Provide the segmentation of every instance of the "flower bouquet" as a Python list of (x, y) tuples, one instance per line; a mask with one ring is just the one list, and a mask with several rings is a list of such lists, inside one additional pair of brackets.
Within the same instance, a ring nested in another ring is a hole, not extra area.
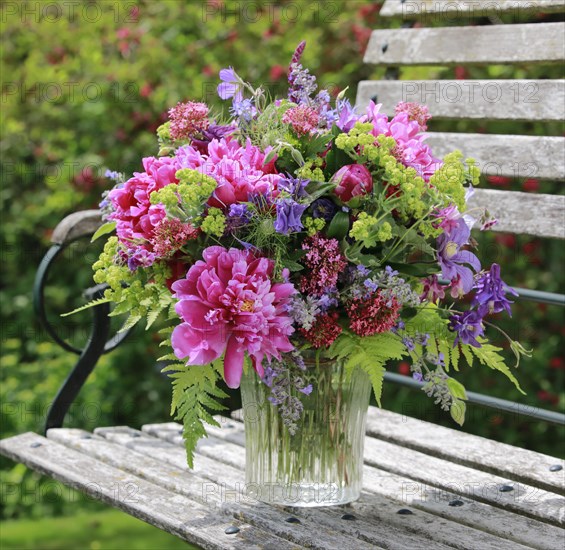
[[(480, 178), (476, 165), (456, 151), (439, 160), (425, 142), (428, 109), (414, 103), (400, 103), (390, 119), (372, 101), (364, 112), (357, 112), (341, 93), (334, 100), (326, 90), (317, 91), (316, 79), (300, 63), (305, 44), (299, 44), (289, 67), (288, 98), (271, 100), (263, 89), (250, 86), (231, 67), (220, 71), (219, 97), (232, 101), (227, 121), (212, 113), (205, 103), (188, 101), (170, 109), (170, 120), (158, 129), (159, 155), (143, 159), (143, 170), (126, 179), (121, 173), (109, 172), (116, 185), (106, 193), (100, 207), (107, 222), (94, 237), (114, 232), (94, 266), (96, 282), (108, 285), (102, 300), (115, 303), (113, 315), (129, 313), (126, 328), (145, 318), (148, 329), (163, 312), (173, 325), (163, 330), (163, 345), (172, 348), (164, 357), (173, 386), (172, 413), (183, 423), (189, 467), (197, 441), (206, 434), (205, 424), (217, 425), (212, 415), (221, 409), (225, 386), (242, 389), (246, 425), (247, 481), (261, 500), (307, 505), (344, 503), (356, 499), (360, 492), (365, 418), (371, 387), (380, 406), (386, 362), (409, 357), (413, 377), (423, 383), (422, 390), (461, 425), (464, 421), (466, 392), (450, 374), (464, 363), (479, 363), (503, 373), (519, 388), (518, 382), (495, 346), (485, 336), (488, 315), (511, 310), (507, 295), (516, 293), (501, 280), (498, 264), (482, 270), (469, 229), (477, 222), (484, 230), (494, 223), (485, 212), (466, 211), (466, 201)], [(509, 339), (517, 359), (527, 351)]]

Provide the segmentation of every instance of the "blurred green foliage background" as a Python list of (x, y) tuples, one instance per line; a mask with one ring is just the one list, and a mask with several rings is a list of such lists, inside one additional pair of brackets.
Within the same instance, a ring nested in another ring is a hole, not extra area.
[[(34, 319), (30, 293), (36, 268), (49, 245), (50, 233), (61, 218), (74, 211), (96, 207), (102, 191), (112, 184), (102, 177), (107, 168), (128, 173), (141, 168), (141, 157), (157, 154), (154, 130), (166, 119), (167, 109), (183, 99), (205, 100), (219, 110), (223, 108), (215, 94), (218, 70), (231, 65), (248, 81), (264, 83), (274, 93), (285, 92), (287, 63), (299, 40), (308, 40), (303, 61), (334, 94), (348, 86), (347, 96), (354, 100), (358, 80), (384, 77), (384, 69), (362, 65), (362, 55), (372, 29), (400, 25), (379, 18), (380, 3), (367, 0), (335, 1), (279, 1), (87, 0), (80, 2), (5, 1), (0, 5), (2, 40), (1, 194), (3, 221), (0, 237), (2, 263), (0, 298), (2, 304), (1, 437), (42, 428), (48, 406), (76, 358), (53, 344)], [(102, 425), (126, 424), (137, 427), (146, 422), (169, 421), (169, 384), (156, 367), (157, 339), (139, 328), (121, 348), (102, 359), (72, 409), (67, 425), (90, 429)], [(513, 321), (501, 320), (502, 327), (536, 353), (520, 367), (519, 378), (528, 395), (522, 398), (503, 377), (474, 368), (460, 377), (468, 389), (519, 401), (522, 407), (564, 410), (565, 362), (559, 348), (564, 336), (563, 313), (558, 308), (525, 302), (516, 305)], [(553, 292), (563, 288), (564, 258), (558, 242), (495, 233), (478, 236), (484, 263), (500, 262), (506, 282)], [(86, 511), (99, 514), (102, 506), (3, 458), (0, 473), (2, 519), (38, 518)], [(58, 316), (82, 303), (81, 290), (89, 285), (91, 264), (97, 256), (97, 247), (79, 241), (66, 252), (52, 275), (47, 295), (51, 319), (72, 342), (85, 342), (90, 313), (62, 319)], [(564, 456), (563, 430), (516, 416), (470, 407), (464, 430), (557, 456)], [(400, 78), (553, 78), (562, 76), (560, 67), (544, 67), (531, 74), (522, 67), (405, 69)], [(388, 386), (383, 395), (385, 408), (455, 427), (425, 396)], [(562, 134), (562, 125), (454, 123), (432, 123), (431, 129)], [(531, 192), (560, 192), (556, 182), (485, 177), (485, 185)], [(408, 366), (403, 363), (392, 367), (406, 374)], [(136, 527), (131, 526), (131, 549), (134, 545)], [(37, 540), (24, 547), (43, 548)]]

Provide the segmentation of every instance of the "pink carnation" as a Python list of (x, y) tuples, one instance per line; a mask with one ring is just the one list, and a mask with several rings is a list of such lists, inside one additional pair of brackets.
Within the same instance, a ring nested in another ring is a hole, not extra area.
[(243, 366), (244, 352), (248, 353), (258, 374), (263, 375), (262, 361), (264, 357), (281, 359), (280, 353), (294, 349), (288, 337), (293, 331), (292, 320), (287, 313), (289, 297), (297, 291), (291, 283), (273, 283), (271, 279), (275, 263), (265, 258), (257, 258), (249, 251), (212, 246), (203, 251), (203, 261), (197, 261), (189, 270), (185, 279), (177, 280), (172, 286), (174, 296), (180, 300), (175, 307), (183, 322), (173, 330), (172, 345), (177, 358), (188, 358), (189, 365), (204, 365), (224, 355), (224, 377), (228, 386), (235, 389), (239, 386)]

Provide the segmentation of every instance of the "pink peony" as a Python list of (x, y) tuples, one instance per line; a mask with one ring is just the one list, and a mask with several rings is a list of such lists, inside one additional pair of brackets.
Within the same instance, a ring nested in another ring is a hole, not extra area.
[(176, 159), (167, 157), (159, 158), (149, 157), (143, 159), (144, 172), (134, 174), (122, 187), (113, 189), (108, 197), (112, 204), (114, 210), (109, 218), (117, 221), (116, 230), (121, 242), (136, 240), (148, 241), (152, 238), (154, 229), (166, 217), (163, 205), (151, 205), (150, 200), (151, 193), (164, 187), (169, 184), (178, 182), (175, 176), (176, 171), (180, 168)]
[(280, 178), (276, 171), (274, 164), (276, 157), (265, 165), (263, 161), (272, 148), (268, 147), (263, 151), (250, 143), (249, 138), (245, 146), (241, 146), (235, 139), (226, 138), (212, 140), (208, 146), (208, 154), (202, 154), (189, 146), (181, 147), (177, 153), (177, 157), (183, 168), (197, 169), (212, 177), (218, 182), (218, 186), (208, 202), (210, 206), (226, 209), (232, 204), (239, 202), (248, 202), (256, 195), (271, 195), (276, 192), (277, 184)]
[(373, 182), (371, 173), (364, 165), (354, 164), (344, 166), (333, 175), (330, 182), (337, 185), (334, 191), (337, 196), (344, 202), (348, 202), (354, 197), (364, 195), (370, 193), (373, 188)]
[(224, 377), (228, 386), (235, 389), (239, 386), (242, 373), (244, 353), (248, 353), (258, 374), (263, 375), (262, 361), (264, 357), (281, 359), (280, 354), (294, 349), (288, 337), (293, 331), (292, 320), (287, 313), (288, 298), (297, 291), (291, 283), (273, 283), (271, 279), (275, 263), (265, 258), (257, 258), (248, 251), (212, 246), (203, 251), (203, 261), (197, 261), (189, 270), (185, 279), (177, 280), (172, 286), (174, 296), (180, 300), (175, 307), (183, 322), (173, 330), (172, 344), (176, 357), (187, 358), (190, 365), (204, 365), (224, 355)]

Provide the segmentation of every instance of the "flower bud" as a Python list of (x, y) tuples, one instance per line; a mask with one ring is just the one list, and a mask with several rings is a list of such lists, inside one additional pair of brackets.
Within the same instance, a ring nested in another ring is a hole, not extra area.
[(372, 176), (368, 169), (363, 165), (355, 164), (344, 166), (333, 175), (329, 182), (336, 184), (335, 193), (343, 202), (348, 202), (354, 197), (361, 196), (371, 192), (373, 188)]

